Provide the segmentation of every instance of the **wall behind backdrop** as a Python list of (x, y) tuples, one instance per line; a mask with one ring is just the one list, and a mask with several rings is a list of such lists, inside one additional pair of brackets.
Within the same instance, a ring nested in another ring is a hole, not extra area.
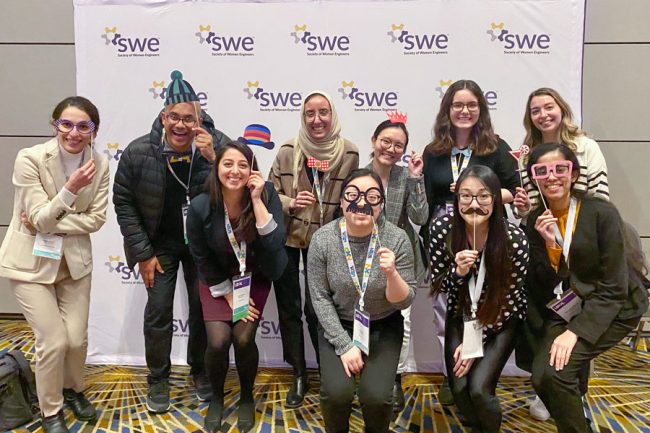
[[(121, 103), (116, 96), (121, 92), (130, 96), (124, 99), (123, 115), (134, 119), (133, 123), (123, 123), (124, 141), (109, 140), (108, 123), (102, 125), (103, 143), (117, 143), (123, 147), (134, 137), (146, 131), (162, 101), (154, 101), (153, 81), (168, 81), (169, 68), (179, 67), (199, 92), (206, 89), (208, 111), (226, 133), (236, 138), (247, 122), (262, 121), (272, 128), (276, 144), (296, 134), (298, 119), (296, 112), (265, 112), (247, 97), (248, 81), (260, 81), (260, 87), (269, 92), (308, 91), (318, 86), (332, 94), (343, 121), (344, 134), (364, 149), (372, 128), (383, 118), (380, 112), (357, 112), (353, 101), (344, 99), (337, 91), (343, 81), (352, 81), (364, 93), (397, 92), (399, 108), (409, 112), (409, 126), (413, 133), (415, 146), (421, 149), (428, 139), (439, 100), (434, 99), (439, 82), (464, 76), (474, 78), (488, 91), (505, 92), (522, 84), (517, 77), (503, 76), (490, 80), (490, 71), (497, 67), (500, 54), (495, 45), (485, 44), (493, 52), (487, 63), (477, 63), (458, 70), (456, 62), (443, 61), (432, 67), (444, 55), (448, 60), (453, 54), (422, 55), (418, 61), (431, 62), (423, 72), (410, 67), (418, 56), (391, 42), (392, 24), (403, 24), (411, 35), (426, 33), (449, 34), (450, 47), (461, 20), (442, 19), (439, 26), (418, 27), (418, 16), (408, 16), (408, 2), (384, 23), (373, 13), (371, 31), (351, 40), (350, 49), (366, 37), (376, 44), (386, 44), (389, 55), (380, 58), (373, 52), (356, 52), (372, 69), (325, 68), (324, 80), (314, 68), (299, 69), (296, 76), (289, 74), (296, 64), (280, 61), (279, 55), (324, 64), (329, 56), (308, 57), (308, 47), (293, 43), (292, 26), (306, 24), (318, 36), (355, 34), (360, 24), (347, 28), (339, 25), (348, 16), (360, 16), (341, 4), (332, 5), (339, 15), (319, 27), (323, 15), (306, 12), (286, 16), (287, 20), (265, 19), (249, 14), (244, 20), (221, 22), (218, 14), (209, 24), (202, 13), (200, 21), (191, 21), (184, 37), (194, 45), (190, 50), (197, 60), (183, 59), (188, 66), (170, 62), (148, 72), (141, 62), (130, 64), (134, 71), (122, 80), (103, 79), (94, 91), (85, 93), (97, 101), (105, 121), (109, 113), (95, 97), (98, 91), (111, 95), (114, 103)], [(623, 215), (637, 225), (642, 235), (650, 234), (644, 215), (648, 195), (633, 176), (648, 154), (646, 144), (650, 137), (637, 119), (648, 112), (643, 102), (648, 96), (647, 75), (649, 31), (639, 25), (649, 13), (648, 5), (641, 1), (629, 2), (625, 10), (620, 10), (603, 1), (590, 0), (587, 6), (587, 30), (585, 47), (584, 86), (585, 128), (600, 142), (609, 164), (612, 199), (621, 208)], [(43, 141), (50, 132), (47, 123), (50, 110), (59, 99), (75, 91), (75, 75), (71, 4), (62, 0), (44, 4), (36, 1), (10, 1), (8, 12), (0, 20), (0, 52), (3, 56), (1, 90), (14, 104), (3, 104), (0, 119), (0, 144), (5, 152), (0, 172), (6, 181), (2, 185), (6, 205), (2, 206), (0, 235), (9, 223), (11, 190), (10, 175), (15, 154), (19, 148)], [(255, 39), (256, 56), (212, 56), (213, 50), (200, 42), (198, 25), (213, 25), (221, 37), (247, 36), (248, 29), (255, 29), (258, 35), (275, 32), (284, 45), (273, 58), (264, 58), (260, 36)], [(542, 67), (534, 82), (528, 83), (514, 97), (497, 96), (497, 109), (492, 112), (497, 130), (516, 148), (523, 134), (520, 126), (525, 98), (530, 89), (543, 85), (556, 86), (567, 96), (567, 89)], [(139, 22), (131, 29), (114, 20), (95, 24), (85, 43), (99, 42), (91, 55), (103, 55), (105, 27), (118, 27), (125, 40), (146, 36), (146, 23)], [(476, 28), (476, 35), (490, 39), (488, 32), (493, 21), (504, 22), (511, 33), (526, 32), (517, 26), (528, 21), (512, 20), (504, 13), (496, 17), (492, 9)], [(127, 316), (141, 317), (144, 291), (140, 285), (132, 285)], [(103, 263), (122, 253), (118, 239), (116, 251), (96, 251), (96, 274), (111, 269)], [(427, 84), (414, 93), (400, 91), (419, 71), (427, 74)], [(0, 293), (0, 312), (18, 312), (4, 281)], [(235, 71), (227, 69), (232, 60), (243, 63), (260, 60), (261, 66)], [(261, 333), (270, 339), (277, 336), (272, 321), (261, 324)], [(241, 116), (230, 115), (230, 101), (240, 99), (244, 111)], [(231, 76), (238, 79), (223, 90), (210, 86)], [(112, 296), (99, 310), (110, 310), (122, 301)], [(111, 293), (130, 290), (120, 282), (110, 283)], [(196, 65), (205, 67), (209, 80), (194, 76)], [(136, 89), (123, 90), (148, 73), (152, 74)], [(409, 97), (421, 102), (424, 109), (409, 109)], [(124, 329), (126, 334), (141, 334), (139, 324)], [(101, 333), (114, 325), (104, 320), (96, 329)], [(529, 18), (534, 27), (541, 11), (534, 11)], [(578, 96), (568, 96), (574, 108), (580, 108)], [(158, 17), (168, 7), (147, 9)], [(352, 56), (338, 56), (335, 60), (345, 65)], [(391, 4), (375, 4), (379, 11), (388, 11)], [(268, 7), (272, 5), (238, 5), (237, 7)], [(429, 302), (421, 302), (417, 305), (428, 311)], [(183, 334), (182, 317), (178, 323), (178, 333)], [(118, 62), (117, 45), (111, 61)], [(473, 10), (484, 2), (465, 2), (475, 6)], [(292, 12), (307, 5), (293, 5)], [(111, 63), (107, 61), (102, 66), (109, 71)], [(160, 59), (149, 57), (147, 61), (155, 63)], [(286, 115), (289, 121), (275, 121)], [(458, 40), (467, 42), (464, 33)], [(130, 58), (135, 62), (148, 58)], [(215, 65), (224, 65), (222, 73)], [(249, 20), (260, 19), (254, 26)]]

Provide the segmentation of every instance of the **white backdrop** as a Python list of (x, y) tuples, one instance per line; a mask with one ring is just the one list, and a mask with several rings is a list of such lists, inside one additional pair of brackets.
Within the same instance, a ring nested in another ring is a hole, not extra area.
[[(358, 145), (364, 165), (370, 150), (369, 138), (387, 108), (407, 112), (412, 149), (421, 151), (431, 138), (431, 130), (443, 92), (456, 79), (467, 78), (479, 82), (487, 98), (495, 129), (514, 149), (520, 146), (524, 133), (522, 122), (527, 95), (535, 88), (546, 86), (555, 88), (569, 101), (580, 124), (584, 0), (454, 0), (348, 2), (241, 2), (125, 1), (75, 0), (75, 33), (78, 93), (90, 98), (99, 107), (102, 119), (96, 146), (109, 158), (113, 175), (121, 152), (131, 140), (148, 132), (163, 103), (163, 93), (172, 70), (179, 69), (200, 95), (202, 106), (214, 119), (218, 128), (234, 139), (240, 136), (246, 124), (259, 123), (267, 125), (277, 146), (298, 133), (301, 96), (317, 88), (330, 94), (338, 111), (343, 135)], [(89, 335), (89, 363), (145, 364), (142, 322), (146, 293), (138, 274), (125, 267), (122, 240), (112, 206), (106, 226), (92, 238), (95, 261)], [(430, 300), (422, 289), (414, 305), (411, 369), (421, 371), (438, 371), (441, 357), (435, 343)], [(274, 298), (269, 300), (259, 330), (260, 362), (265, 365), (282, 365), (282, 352)], [(178, 287), (175, 308), (173, 362), (184, 363), (187, 332), (187, 307), (183, 287)], [(277, 149), (254, 148), (264, 172), (268, 172)]]

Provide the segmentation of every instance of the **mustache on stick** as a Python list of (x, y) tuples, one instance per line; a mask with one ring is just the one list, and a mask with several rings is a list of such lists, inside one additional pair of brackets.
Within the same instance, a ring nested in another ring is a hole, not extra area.
[(488, 215), (488, 211), (484, 210), (480, 208), (470, 208), (472, 207), (460, 211), (465, 215), (469, 215), (476, 214), (481, 216), (485, 216)]
[(365, 203), (363, 207), (359, 207), (357, 203), (355, 202), (351, 202), (348, 206), (346, 210), (348, 213), (363, 214), (372, 216), (373, 214), (373, 210), (371, 205), (367, 203)]

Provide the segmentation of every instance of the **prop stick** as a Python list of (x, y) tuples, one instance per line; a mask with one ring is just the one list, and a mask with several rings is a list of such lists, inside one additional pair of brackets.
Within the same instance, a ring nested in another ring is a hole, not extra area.
[(544, 197), (542, 193), (537, 179), (535, 179), (535, 183), (536, 183), (539, 194), (540, 197), (543, 203), (546, 210), (548, 210), (549, 209), (545, 201)]
[(476, 213), (474, 213), (473, 226), (473, 249), (476, 250), (477, 250), (476, 237)]
[[(379, 229), (377, 223), (376, 224), (376, 219), (373, 213), (373, 223), (376, 228), (378, 233), (379, 233)], [(382, 247), (379, 235), (377, 237), (377, 241), (379, 248), (383, 248)]]
[(523, 179), (523, 175), (524, 169), (522, 166), (522, 158), (529, 154), (530, 150), (529, 146), (525, 145), (521, 145), (519, 149), (515, 151), (510, 151), (511, 156), (516, 159), (517, 163), (517, 169), (520, 173), (520, 184), (522, 189), (524, 188)]

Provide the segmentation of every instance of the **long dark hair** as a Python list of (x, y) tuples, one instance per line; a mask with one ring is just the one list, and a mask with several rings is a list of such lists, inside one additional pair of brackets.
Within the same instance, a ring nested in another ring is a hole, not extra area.
[[(571, 181), (571, 195), (578, 197), (585, 194), (581, 192), (575, 191), (573, 187), (580, 175), (580, 163), (576, 155), (569, 147), (559, 143), (544, 143), (532, 149), (528, 159), (526, 169), (528, 177), (532, 182), (532, 184), (535, 189), (539, 189), (536, 182), (533, 181), (532, 172), (532, 165), (536, 164), (539, 159), (546, 154), (557, 151), (567, 160), (572, 162), (572, 176), (576, 176), (576, 181)], [(539, 190), (540, 195), (543, 193)]]
[[(212, 209), (220, 209), (224, 206), (222, 189), (222, 185), (219, 179), (218, 172), (219, 165), (226, 151), (230, 149), (236, 150), (244, 156), (252, 170), (258, 171), (258, 165), (253, 153), (249, 146), (239, 141), (230, 141), (218, 149), (216, 153), (216, 158), (212, 170), (207, 178), (205, 187), (209, 194)], [(244, 188), (242, 212), (233, 224), (233, 229), (237, 237), (248, 243), (253, 241), (256, 235), (255, 218), (252, 206), (250, 191), (246, 186)], [(268, 202), (268, 198), (265, 190), (262, 191), (262, 200), (266, 205)]]
[(479, 119), (472, 129), (470, 140), (470, 146), (477, 155), (486, 155), (494, 152), (497, 148), (498, 136), (494, 133), (487, 103), (483, 93), (481, 89), (477, 83), (471, 80), (458, 80), (449, 87), (442, 99), (433, 131), (434, 138), (425, 148), (424, 153), (432, 153), (435, 155), (450, 155), (455, 143), (455, 129), (450, 118), (450, 111), (455, 93), (461, 90), (469, 90), (477, 98), (479, 106)]
[[(485, 186), (494, 197), (493, 206), (493, 211), (489, 219), (489, 228), (487, 240), (484, 246), (485, 255), (487, 292), (484, 298), (484, 302), (477, 311), (477, 319), (483, 324), (495, 324), (498, 320), (502, 310), (506, 303), (506, 296), (510, 291), (510, 286), (512, 282), (512, 251), (509, 240), (506, 221), (504, 217), (500, 183), (496, 174), (488, 167), (480, 165), (475, 165), (464, 170), (456, 183), (453, 220), (451, 232), (451, 252), (454, 257), (457, 252), (471, 248), (466, 230), (466, 224), (460, 213), (457, 196), (459, 190), (465, 180), (471, 177), (475, 178)], [(471, 302), (468, 285), (464, 285), (460, 292), (457, 316), (467, 315), (471, 314)], [(434, 291), (439, 291), (440, 281)]]

